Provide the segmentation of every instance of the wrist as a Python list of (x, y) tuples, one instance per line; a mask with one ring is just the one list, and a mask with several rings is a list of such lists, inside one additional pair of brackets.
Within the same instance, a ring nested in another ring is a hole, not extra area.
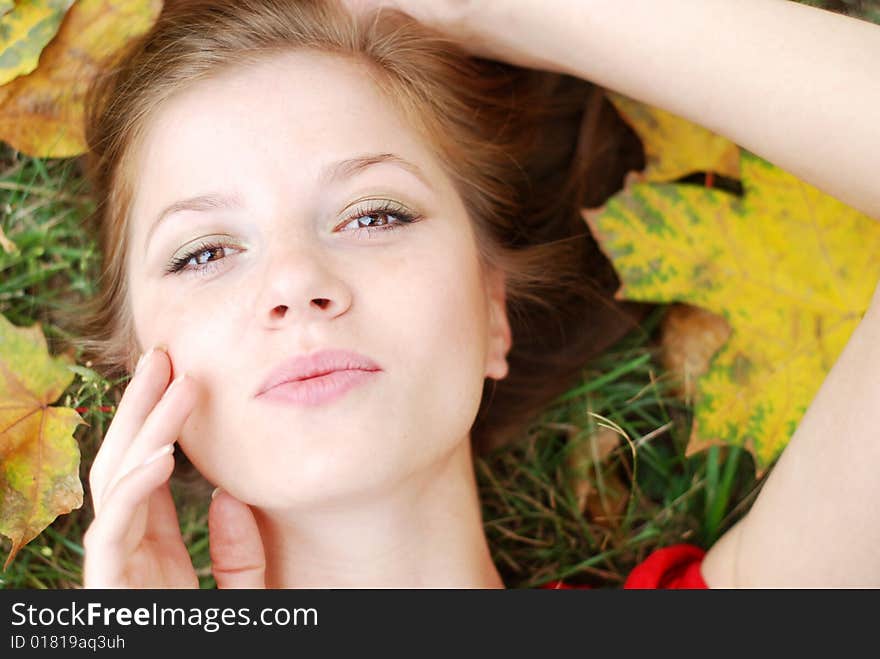
[(532, 0), (515, 0), (488, 2), (467, 2), (467, 14), (460, 16), (463, 25), (469, 25), (480, 30), (473, 38), (482, 40), (489, 52), (487, 56), (521, 66), (583, 77), (578, 61), (578, 53), (584, 49), (588, 27), (587, 17), (592, 3), (588, 0), (546, 0), (539, 2)]

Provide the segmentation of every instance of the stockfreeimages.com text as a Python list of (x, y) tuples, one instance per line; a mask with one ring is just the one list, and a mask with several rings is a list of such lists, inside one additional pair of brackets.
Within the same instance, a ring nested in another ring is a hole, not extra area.
[(12, 626), (49, 626), (53, 625), (90, 627), (97, 626), (109, 627), (113, 625), (128, 626), (154, 626), (199, 627), (208, 632), (215, 632), (224, 626), (318, 626), (317, 610), (313, 608), (263, 608), (255, 615), (246, 607), (236, 609), (215, 607), (200, 609), (196, 607), (160, 607), (154, 602), (150, 608), (104, 607), (100, 602), (90, 602), (84, 607), (74, 602), (59, 608), (34, 606), (19, 602), (12, 604)]

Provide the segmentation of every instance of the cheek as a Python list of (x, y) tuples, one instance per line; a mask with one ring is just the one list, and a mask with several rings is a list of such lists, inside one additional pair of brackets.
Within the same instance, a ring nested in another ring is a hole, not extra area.
[(431, 422), (445, 428), (457, 416), (456, 427), (450, 431), (461, 434), (468, 431), (478, 409), (483, 387), (487, 346), (488, 312), (476, 255), (469, 254), (467, 245), (462, 245), (455, 258), (424, 263), (418, 270), (418, 278), (408, 290), (408, 299), (398, 301), (398, 307), (409, 309), (395, 324), (382, 323), (387, 331), (392, 333), (402, 345), (399, 363), (409, 369), (409, 375), (423, 395), (422, 407), (415, 413), (437, 415)]
[(218, 386), (229, 378), (229, 346), (241, 344), (236, 332), (239, 320), (230, 313), (230, 307), (222, 302), (199, 298), (197, 303), (194, 296), (174, 296), (157, 293), (141, 307), (141, 314), (135, 309), (135, 323), (138, 339), (146, 346), (161, 344), (167, 345), (172, 365), (172, 379), (185, 371), (198, 383), (199, 396), (194, 409), (187, 420), (180, 438), (182, 446), (189, 449), (191, 437), (198, 436), (198, 429), (205, 427), (205, 420), (215, 414), (220, 393)]
[(225, 337), (229, 330), (229, 318), (222, 304), (215, 304), (201, 300), (196, 307), (193, 298), (167, 296), (162, 299), (156, 299), (143, 304), (141, 314), (135, 313), (135, 326), (139, 341), (147, 348), (158, 343), (166, 345), (171, 358), (174, 376), (185, 371), (197, 377), (207, 366), (216, 361), (218, 350), (223, 344), (230, 345)]
[(468, 246), (462, 245), (459, 257), (445, 262), (438, 263), (434, 271), (428, 274), (429, 280), (425, 282), (424, 290), (428, 291), (422, 311), (430, 320), (427, 326), (437, 344), (446, 346), (453, 353), (448, 356), (460, 365), (463, 360), (472, 359), (486, 351), (487, 310), (485, 297), (481, 282), (479, 269), (475, 255), (466, 256)]
[(422, 326), (427, 335), (420, 343), (421, 347), (438, 357), (448, 359), (462, 368), (479, 356), (485, 349), (485, 311), (479, 291), (463, 285), (464, 281), (460, 280), (454, 283), (434, 284), (423, 311)]
[(237, 446), (221, 430), (229, 421), (230, 401), (236, 402), (234, 383), (241, 382), (234, 355), (230, 354), (230, 346), (243, 346), (240, 335), (241, 319), (232, 313), (234, 305), (199, 297), (197, 303), (193, 297), (186, 301), (177, 300), (166, 304), (152, 322), (160, 330), (169, 350), (175, 375), (186, 371), (198, 384), (198, 398), (179, 435), (179, 443), (198, 470), (212, 482), (218, 478), (217, 464), (229, 463), (229, 457), (237, 453)]

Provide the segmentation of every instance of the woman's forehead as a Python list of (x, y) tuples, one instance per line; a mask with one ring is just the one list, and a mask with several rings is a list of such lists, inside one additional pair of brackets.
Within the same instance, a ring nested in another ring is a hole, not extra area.
[(238, 153), (301, 159), (331, 151), (352, 151), (363, 152), (427, 150), (414, 129), (366, 73), (366, 67), (354, 61), (328, 55), (294, 53), (193, 83), (170, 98), (155, 113), (146, 132), (145, 144), (149, 159), (161, 161), (164, 169), (183, 154), (199, 156), (206, 166), (217, 162), (210, 154), (238, 149)]
[[(293, 53), (260, 64), (230, 71), (220, 76), (198, 82), (169, 99), (152, 117), (137, 157), (136, 207), (141, 199), (154, 207), (206, 189), (230, 188), (246, 177), (285, 177), (285, 184), (307, 186), (334, 178), (326, 174), (347, 161), (372, 155), (387, 155), (429, 180), (437, 180), (442, 171), (431, 149), (366, 73), (366, 67), (353, 60), (313, 53)], [(159, 198), (158, 190), (167, 191), (173, 199)]]

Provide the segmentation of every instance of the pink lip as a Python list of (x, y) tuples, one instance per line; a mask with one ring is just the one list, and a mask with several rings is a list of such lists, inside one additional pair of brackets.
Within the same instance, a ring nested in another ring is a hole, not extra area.
[(264, 399), (293, 404), (308, 407), (321, 405), (331, 402), (340, 398), (350, 390), (374, 378), (376, 371), (350, 369), (334, 371), (325, 375), (303, 380), (289, 382), (277, 385), (259, 396)]
[(372, 360), (355, 352), (343, 350), (325, 350), (308, 355), (302, 355), (286, 360), (270, 373), (257, 392), (256, 397), (309, 406), (324, 404), (340, 397), (353, 388), (370, 380), (381, 368)]

